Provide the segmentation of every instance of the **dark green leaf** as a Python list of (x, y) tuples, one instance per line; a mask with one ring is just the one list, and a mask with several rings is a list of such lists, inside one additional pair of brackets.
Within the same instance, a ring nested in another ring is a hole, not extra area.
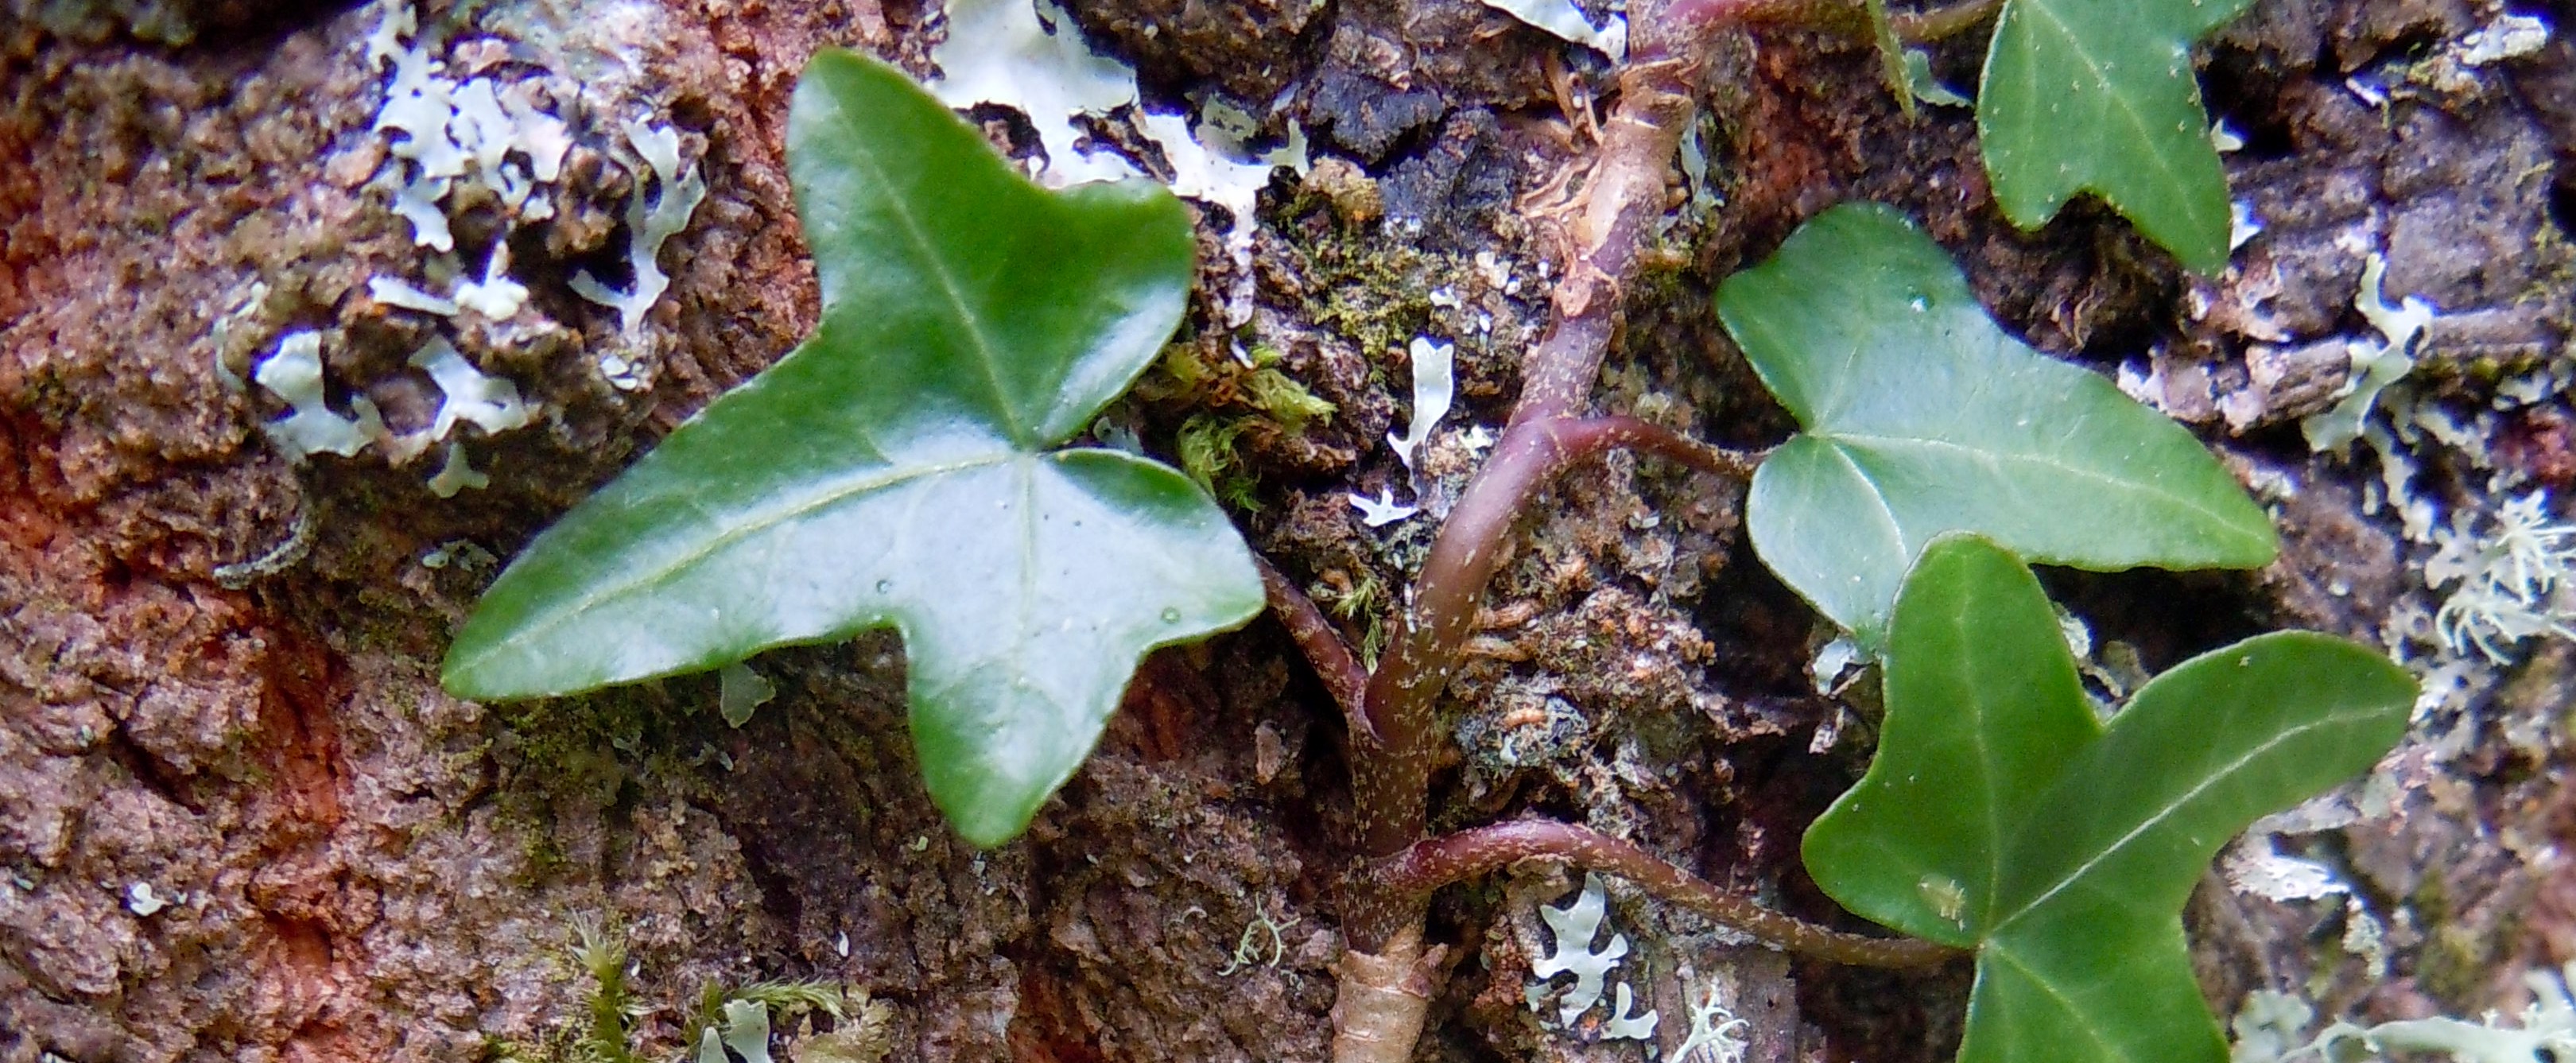
[(1999, 549), (1944, 549), (1946, 539), (1927, 551), (1904, 586), (1889, 642), (1906, 650), (1903, 669), (1890, 665), (1883, 684), (1888, 705), (1937, 706), (1937, 711), (1890, 712), (1883, 725), (1878, 756), (1865, 783), (1843, 798), (1805, 839), (1805, 858), (1811, 866), (1832, 868), (1851, 888), (1835, 893), (1847, 909), (1912, 935), (1965, 947), (1989, 926), (2003, 853), (2034, 798), (2057, 778), (2068, 758), (2100, 735), (2053, 609), (2028, 569)]
[(1878, 758), (1864, 779), (1809, 829), (1804, 856), (1818, 884), (1849, 909), (1902, 930), (1977, 949), (1979, 968), (1960, 1059), (1977, 1063), (2218, 1063), (2225, 1044), (2194, 983), (2179, 910), (2218, 848), (2258, 817), (2291, 806), (2367, 768), (2403, 735), (2416, 690), (2407, 673), (2367, 647), (2297, 631), (2258, 637), (2183, 663), (2142, 688), (2097, 738), (2039, 585), (2012, 556), (1988, 540), (1948, 536), (1927, 550), (1898, 603), (1885, 658), (1887, 711)]
[(2094, 191), (2194, 270), (2212, 274), (2226, 265), (2230, 224), (2226, 179), (2201, 102), (2190, 53), (2194, 40), (2237, 16), (2251, 0), (2010, 0), (2002, 11), (1988, 55), (1978, 106), (1981, 143), (1996, 199), (2014, 223), (2030, 228), (2045, 222), (2077, 192)]
[(1138, 375), (1179, 322), (1192, 272), (1190, 220), (1176, 199), (1147, 184), (1091, 185), (1052, 195), (1023, 180), (969, 127), (891, 68), (844, 52), (816, 57), (793, 98), (788, 133), (791, 170), (823, 287), (822, 321), (802, 346), (671, 434), (657, 449), (538, 538), (495, 583), (450, 652), (443, 681), (464, 697), (527, 698), (716, 667), (772, 646), (832, 640), (891, 624), (907, 645), (913, 733), (930, 793), (967, 839), (989, 845), (1013, 837), (1087, 754), (1143, 652), (1245, 622), (1263, 601), (1247, 549), (1215, 504), (1177, 472), (1147, 460), (1102, 450), (1057, 450)]
[(1717, 296), (1721, 315), (1761, 378), (1807, 430), (1775, 453), (1757, 473), (1748, 505), (1750, 534), (1760, 555), (1789, 584), (1867, 645), (1877, 646), (1903, 573), (1926, 543), (1946, 531), (1976, 531), (2039, 561), (2108, 570), (2142, 565), (2248, 567), (2267, 562), (2276, 546), (2268, 519), (2189, 433), (2090, 372), (2044, 357), (1996, 328), (1945, 253), (1889, 207), (1848, 203), (1811, 220), (1765, 265), (1729, 278)]

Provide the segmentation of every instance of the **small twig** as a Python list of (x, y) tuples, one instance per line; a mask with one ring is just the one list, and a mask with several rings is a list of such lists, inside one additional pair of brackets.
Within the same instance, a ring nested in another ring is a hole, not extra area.
[(1285, 627), (1341, 709), (1356, 736), (1373, 742), (1379, 737), (1362, 707), (1368, 676), (1341, 635), (1307, 594), (1264, 558), (1255, 557), (1271, 611)]
[(1368, 873), (1370, 883), (1388, 894), (1418, 904), (1437, 888), (1481, 876), (1525, 859), (1553, 859), (1630, 879), (1657, 897), (1790, 951), (1843, 964), (1895, 968), (1931, 966), (1966, 955), (1962, 950), (1919, 939), (1873, 937), (1830, 930), (1769, 909), (1729, 892), (1632, 844), (1582, 827), (1550, 820), (1532, 819), (1485, 826), (1419, 842), (1391, 859), (1376, 862)]
[(243, 590), (258, 580), (281, 572), (297, 564), (308, 554), (313, 541), (314, 524), (309, 507), (298, 510), (288, 538), (256, 558), (239, 562), (214, 566), (209, 574), (219, 586), (229, 590)]

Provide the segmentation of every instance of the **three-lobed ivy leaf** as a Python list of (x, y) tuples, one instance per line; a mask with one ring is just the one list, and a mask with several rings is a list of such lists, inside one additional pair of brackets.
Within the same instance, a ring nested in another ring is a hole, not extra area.
[(1904, 573), (1928, 541), (1949, 530), (1982, 533), (2034, 560), (2104, 570), (2141, 566), (2251, 568), (2271, 559), (2277, 542), (2268, 518), (2188, 432), (2090, 372), (2043, 356), (2001, 331), (1983, 311), (1947, 254), (1894, 210), (1877, 204), (1844, 204), (1821, 214), (1793, 235), (1770, 262), (1727, 279), (1717, 296), (1720, 315), (1760, 377), (1805, 429), (1763, 463), (1751, 487), (1747, 525), (1758, 553), (1786, 582), (1866, 645), (1876, 648)]
[(2008, 0), (1990, 44), (1977, 106), (1981, 148), (1997, 201), (2013, 222), (2026, 228), (2045, 223), (2077, 192), (2095, 192), (2193, 270), (2211, 274), (2224, 267), (2229, 252), (2230, 216), (2225, 171), (2210, 137), (2190, 52), (2193, 41), (2242, 13), (2251, 0)]
[(1264, 600), (1249, 552), (1222, 511), (1183, 475), (1152, 461), (1105, 449), (1060, 449), (1147, 366), (1181, 319), (1192, 275), (1190, 216), (1165, 190), (1142, 183), (1088, 185), (1050, 194), (1018, 176), (979, 134), (889, 66), (846, 52), (815, 57), (792, 99), (787, 140), (800, 217), (821, 277), (823, 312), (813, 335), (777, 364), (709, 406), (624, 474), (538, 537), (492, 586), (449, 653), (442, 678), (451, 692), (484, 699), (551, 695), (720, 666), (771, 646), (832, 640), (891, 624), (906, 643), (912, 732), (929, 792), (964, 838), (989, 846), (1015, 836), (1089, 752), (1144, 652), (1247, 622)]
[(2226, 1045), (2193, 977), (2179, 911), (2218, 848), (2258, 817), (2293, 805), (2369, 767), (2403, 735), (2416, 690), (2406, 672), (2369, 648), (2309, 632), (2263, 635), (2182, 663), (2141, 688), (2106, 728), (2096, 723), (2045, 594), (2022, 562), (1986, 539), (1946, 536), (1926, 550), (1898, 600), (1885, 657), (1885, 717), (1877, 758), (1863, 779), (1808, 830), (1802, 854), (1815, 881), (1846, 908), (1901, 931), (1975, 950), (1979, 967), (1959, 1059), (1966, 1063), (2219, 1063)]

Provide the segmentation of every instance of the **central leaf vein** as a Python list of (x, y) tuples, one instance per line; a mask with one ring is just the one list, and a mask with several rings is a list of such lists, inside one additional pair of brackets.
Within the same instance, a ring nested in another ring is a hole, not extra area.
[(519, 638), (537, 639), (603, 603), (660, 584), (742, 540), (808, 514), (856, 496), (877, 492), (912, 481), (992, 466), (1017, 456), (1008, 453), (966, 461), (893, 469), (848, 481), (798, 500), (756, 510), (718, 533), (693, 544), (690, 549), (621, 580), (604, 581), (579, 596), (559, 601), (519, 632)]
[[(2112, 77), (2109, 66), (2086, 47), (2080, 34), (2045, 3), (2025, 1), (2024, 6), (2049, 23), (2069, 53), (2091, 76), (2097, 89), (2116, 105), (2112, 109), (2132, 127), (2136, 144), (2153, 144), (2160, 138), (2161, 131), (2150, 127), (2139, 103), (2117, 89), (2119, 82)], [(2171, 153), (2150, 150), (2124, 154), (2123, 161), (2130, 164), (2144, 163), (2156, 170), (2166, 186), (2185, 183), (2175, 170)]]
[[(1020, 422), (1012, 398), (1002, 383), (999, 353), (981, 325), (981, 316), (968, 305), (963, 291), (945, 258), (940, 255), (907, 196), (881, 196), (879, 202), (901, 225), (915, 258), (935, 281), (956, 325), (973, 347), (978, 369), (994, 397), (994, 411), (1011, 439), (1025, 448), (1035, 445)], [(867, 172), (870, 179), (888, 187), (895, 182), (870, 145), (855, 138), (845, 146), (850, 155)]]
[[(2071, 464), (2043, 455), (1996, 451), (1939, 439), (1891, 436), (1837, 431), (1817, 434), (1834, 443), (1887, 452), (1926, 450), (1954, 453), (1989, 465), (2006, 464), (2030, 467), (2101, 485), (2106, 491), (2160, 499), (2221, 524), (2229, 523), (2229, 518), (2211, 508), (2210, 504), (2097, 469)], [(1885, 495), (1877, 492), (1873, 482), (1873, 492), (1885, 505)]]
[(2117, 839), (2058, 877), (2043, 891), (2017, 907), (1996, 924), (1993, 933), (1998, 934), (2055, 897), (2152, 830), (2174, 817), (2200, 796), (2284, 744), (2313, 731), (2368, 721), (2373, 714), (2363, 709), (2334, 713), (2285, 729), (2249, 749), (2178, 794)]

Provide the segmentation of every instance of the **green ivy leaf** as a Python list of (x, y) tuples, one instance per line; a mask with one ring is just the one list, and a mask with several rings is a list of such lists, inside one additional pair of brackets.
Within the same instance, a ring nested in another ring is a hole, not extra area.
[(2026, 228), (2045, 223), (2078, 191), (2095, 192), (2195, 271), (2214, 274), (2227, 263), (2230, 220), (2225, 172), (2209, 134), (2190, 52), (2194, 40), (2241, 14), (2251, 0), (2009, 0), (2001, 15), (1987, 57), (1977, 108), (1981, 146), (1996, 198), (2009, 218)]
[(1087, 755), (1143, 653), (1246, 622), (1263, 604), (1248, 549), (1213, 501), (1173, 469), (1111, 450), (1058, 450), (1148, 365), (1182, 316), (1193, 263), (1189, 215), (1167, 192), (1146, 184), (1089, 185), (1051, 194), (1020, 178), (980, 135), (890, 67), (846, 52), (815, 57), (792, 99), (787, 140), (800, 217), (822, 281), (823, 317), (805, 344), (671, 434), (658, 448), (535, 540), (490, 589), (449, 653), (442, 679), (451, 691), (474, 698), (537, 697), (716, 667), (773, 646), (833, 640), (891, 624), (906, 642), (912, 731), (929, 792), (963, 836), (985, 846), (1012, 838)]
[[(1851, 886), (1852, 897), (1836, 894), (1845, 906), (1910, 935), (1968, 948), (1990, 919), (2003, 853), (2021, 816), (2057, 777), (2068, 757), (2101, 735), (2053, 608), (2027, 568), (2001, 549), (1963, 549), (1982, 540), (1954, 536), (1927, 551), (1905, 587), (1890, 635), (1891, 658), (1883, 675), (1884, 703), (1892, 707), (1882, 724), (1878, 754), (1866, 779), (1809, 831), (1803, 853), (1810, 868), (1829, 869)], [(1900, 668), (1891, 654), (1899, 646), (1906, 652)]]
[(2179, 911), (2218, 848), (2258, 817), (2293, 805), (2367, 768), (2402, 737), (2417, 689), (2405, 671), (2366, 647), (2304, 631), (2261, 636), (2190, 660), (2142, 687), (2106, 729), (2095, 726), (2044, 594), (2026, 567), (1991, 541), (1950, 535), (1928, 548), (1897, 602), (1885, 663), (1887, 712), (1877, 759), (1861, 781), (1808, 830), (1803, 857), (1819, 886), (1850, 910), (1903, 931), (1974, 949), (1979, 967), (1959, 1059), (1979, 1063), (2219, 1063), (2226, 1046), (2193, 978)]
[(2277, 543), (2268, 519), (2190, 433), (2088, 371), (2042, 356), (1996, 328), (1942, 250), (1889, 207), (1847, 203), (1810, 220), (1768, 263), (1730, 278), (1717, 295), (1721, 317), (1764, 382), (1806, 429), (1763, 463), (1750, 490), (1748, 525), (1757, 552), (1786, 582), (1866, 645), (1877, 647), (1903, 574), (1927, 542), (1949, 530), (1983, 533), (2034, 560), (2104, 571), (2139, 566), (2252, 567), (2269, 561)]

